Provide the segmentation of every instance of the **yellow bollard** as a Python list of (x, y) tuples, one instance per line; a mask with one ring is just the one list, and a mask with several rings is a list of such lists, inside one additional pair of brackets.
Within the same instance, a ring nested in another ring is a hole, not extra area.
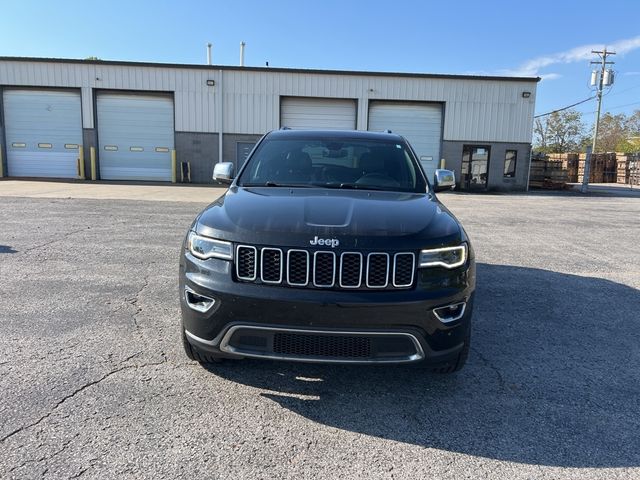
[(172, 183), (176, 183), (176, 167), (177, 163), (176, 154), (176, 150), (172, 148), (171, 155), (171, 181)]
[(0, 145), (0, 178), (3, 178), (4, 176), (3, 156), (2, 149), (2, 145)]
[(85, 175), (84, 154), (84, 150), (83, 146), (79, 146), (78, 149), (78, 170), (80, 179), (85, 180)]
[(90, 147), (90, 153), (91, 173), (91, 181), (95, 181), (97, 177), (96, 174), (96, 154), (95, 147)]
[(440, 162), (440, 167), (441, 169), (445, 169), (445, 160), (443, 157)]

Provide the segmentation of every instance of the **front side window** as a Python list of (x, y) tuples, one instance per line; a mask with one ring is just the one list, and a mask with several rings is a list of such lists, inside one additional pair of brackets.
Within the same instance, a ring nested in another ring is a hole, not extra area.
[(250, 158), (238, 181), (239, 186), (249, 186), (349, 188), (355, 189), (417, 192), (424, 193), (427, 187), (423, 176), (407, 145), (402, 142), (394, 142), (352, 138), (310, 138), (299, 138), (265, 139)]
[(504, 177), (511, 178), (515, 177), (517, 156), (517, 150), (507, 150), (505, 155), (504, 172)]

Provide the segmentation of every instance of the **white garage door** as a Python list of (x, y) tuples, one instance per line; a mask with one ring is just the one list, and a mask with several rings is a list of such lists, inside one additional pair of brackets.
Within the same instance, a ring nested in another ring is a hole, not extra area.
[(341, 130), (352, 130), (356, 128), (356, 100), (317, 98), (283, 97), (281, 100), (281, 127), (288, 127), (294, 129), (318, 129)]
[(99, 93), (96, 101), (98, 130), (100, 174), (102, 179), (123, 180), (169, 181), (172, 177), (171, 166), (171, 151), (174, 147), (174, 120), (173, 99), (168, 96), (153, 96), (129, 94)]
[(388, 129), (405, 137), (413, 147), (421, 162), (430, 180), (431, 180), (440, 160), (440, 147), (442, 135), (442, 108), (440, 104), (379, 102), (371, 102), (369, 107), (368, 130), (373, 131), (383, 131)]
[(6, 131), (8, 176), (77, 178), (77, 169), (78, 148), (82, 143), (81, 101), (79, 92), (65, 91), (28, 90), (6, 89), (3, 94)]

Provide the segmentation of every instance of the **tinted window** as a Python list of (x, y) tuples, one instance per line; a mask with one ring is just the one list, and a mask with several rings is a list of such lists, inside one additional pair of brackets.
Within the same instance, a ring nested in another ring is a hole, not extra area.
[(516, 166), (517, 156), (517, 150), (506, 150), (505, 158), (504, 171), (504, 177), (515, 177)]
[(407, 146), (402, 142), (395, 142), (342, 138), (317, 138), (271, 139), (267, 138), (260, 145), (239, 178), (238, 184), (242, 186), (308, 186), (332, 188), (351, 188), (381, 190), (426, 192), (426, 184), (417, 164)]

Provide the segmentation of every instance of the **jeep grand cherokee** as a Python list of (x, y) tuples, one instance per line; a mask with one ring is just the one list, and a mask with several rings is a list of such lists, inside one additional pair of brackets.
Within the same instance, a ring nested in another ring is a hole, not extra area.
[(186, 235), (180, 260), (179, 286), (182, 315), (182, 340), (187, 356), (202, 363), (246, 357), (313, 362), (367, 363), (413, 363), (445, 374), (461, 369), (468, 355), (475, 280), (474, 254), (467, 235), (454, 216), (439, 202), (434, 191), (453, 188), (453, 172), (437, 170), (430, 185), (414, 151), (403, 137), (391, 133), (279, 130), (264, 135), (234, 178), (232, 163), (218, 163), (213, 171), (216, 181), (230, 184), (228, 191), (198, 215)]

